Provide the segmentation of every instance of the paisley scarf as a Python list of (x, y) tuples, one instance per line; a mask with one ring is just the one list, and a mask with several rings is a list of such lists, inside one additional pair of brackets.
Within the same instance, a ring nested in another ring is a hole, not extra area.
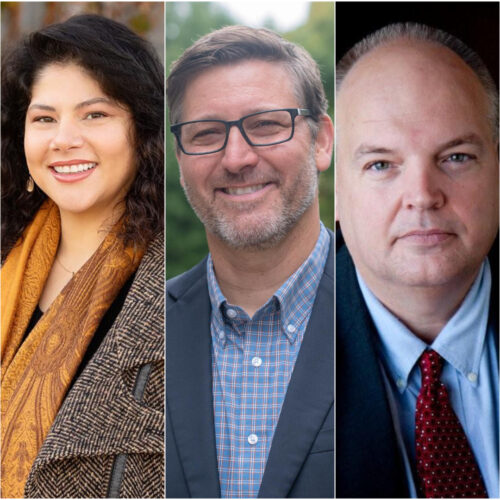
[(54, 420), (91, 339), (102, 318), (127, 280), (137, 268), (144, 252), (125, 247), (113, 230), (109, 233), (96, 251), (66, 285), (23, 342), (23, 336), (39, 300), (56, 255), (60, 236), (60, 219), (58, 207), (48, 199), (42, 206), (16, 246), (9, 253), (1, 272), (1, 435), (2, 439), (1, 466), (2, 498), (21, 498), (30, 469)]

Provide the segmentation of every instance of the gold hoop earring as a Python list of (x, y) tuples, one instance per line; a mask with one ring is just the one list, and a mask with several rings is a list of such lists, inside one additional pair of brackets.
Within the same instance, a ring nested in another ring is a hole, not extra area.
[(29, 177), (26, 184), (26, 191), (30, 193), (34, 191), (34, 187), (35, 187), (33, 178), (30, 175)]

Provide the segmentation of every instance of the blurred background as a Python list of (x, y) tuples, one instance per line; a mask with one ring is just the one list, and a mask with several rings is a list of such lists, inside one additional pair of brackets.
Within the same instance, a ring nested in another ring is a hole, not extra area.
[(164, 14), (163, 2), (1, 2), (1, 34), (2, 52), (25, 35), (50, 24), (64, 21), (74, 15), (88, 13), (98, 14), (120, 22), (151, 42), (156, 49), (162, 61), (164, 56)]
[[(168, 75), (170, 64), (180, 56), (182, 52), (201, 36), (226, 25), (241, 24), (256, 27), (265, 27), (276, 31), (287, 39), (304, 47), (319, 64), (329, 104), (329, 114), (333, 118), (334, 79), (334, 3), (330, 2), (279, 1), (255, 2), (238, 1), (222, 3), (214, 2), (169, 2), (165, 3), (166, 65), (166, 74)], [(185, 271), (201, 260), (208, 253), (204, 229), (187, 202), (179, 182), (179, 173), (174, 151), (174, 139), (167, 124), (166, 141), (166, 264), (167, 279)], [(320, 195), (321, 217), (327, 227), (334, 228), (334, 174), (332, 167), (320, 176)]]

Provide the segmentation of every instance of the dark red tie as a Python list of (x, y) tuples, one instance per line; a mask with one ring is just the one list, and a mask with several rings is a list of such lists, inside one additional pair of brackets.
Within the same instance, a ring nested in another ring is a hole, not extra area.
[(437, 352), (428, 349), (421, 357), (419, 362), (422, 374), (422, 386), (417, 399), (415, 420), (416, 424), (416, 467), (422, 493), (427, 498), (487, 498), (487, 493), (478, 467), (462, 427), (451, 406), (446, 388), (440, 381), (443, 360)]

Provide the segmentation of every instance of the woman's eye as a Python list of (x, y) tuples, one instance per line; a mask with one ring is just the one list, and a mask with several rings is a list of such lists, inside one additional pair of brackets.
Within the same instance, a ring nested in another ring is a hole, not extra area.
[(389, 162), (385, 161), (378, 161), (372, 163), (368, 165), (368, 170), (379, 171), (384, 171), (389, 169), (391, 165)]
[(90, 112), (92, 113), (88, 113), (85, 117), (86, 120), (91, 120), (101, 118), (107, 116), (105, 113), (99, 112)]
[(46, 123), (51, 123), (55, 121), (52, 117), (48, 116), (38, 116), (40, 117), (35, 117), (33, 120), (33, 122)]

